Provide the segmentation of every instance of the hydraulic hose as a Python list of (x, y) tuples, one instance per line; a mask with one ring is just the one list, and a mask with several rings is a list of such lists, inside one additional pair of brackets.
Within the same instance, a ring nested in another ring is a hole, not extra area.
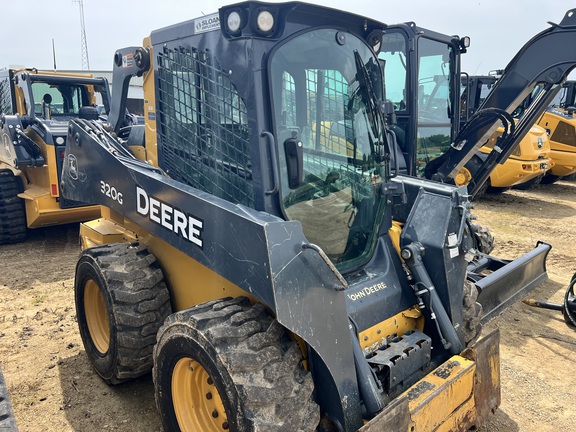
[(563, 303), (553, 303), (531, 299), (522, 300), (524, 303), (530, 306), (552, 310), (561, 311), (563, 314), (564, 320), (567, 325), (576, 329), (576, 297), (574, 294), (574, 288), (576, 284), (576, 273), (574, 273), (564, 296)]

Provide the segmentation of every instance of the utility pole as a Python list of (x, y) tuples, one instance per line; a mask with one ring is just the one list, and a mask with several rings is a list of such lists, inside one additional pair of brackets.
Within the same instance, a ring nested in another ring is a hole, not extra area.
[(79, 4), (80, 13), (81, 33), (81, 48), (82, 66), (82, 70), (90, 70), (88, 51), (86, 35), (84, 17), (83, 0), (71, 0), (75, 3)]

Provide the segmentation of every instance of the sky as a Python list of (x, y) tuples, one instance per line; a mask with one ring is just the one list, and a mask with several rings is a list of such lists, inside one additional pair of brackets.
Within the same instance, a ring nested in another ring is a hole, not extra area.
[[(413, 20), (418, 26), (450, 35), (471, 36), (471, 47), (462, 60), (462, 70), (472, 74), (486, 74), (492, 70), (503, 68), (531, 37), (549, 27), (548, 21), (559, 23), (569, 8), (576, 8), (576, 1), (556, 0), (541, 1), (529, 0), (394, 0), (314, 0), (308, 2), (348, 11), (373, 18), (388, 24)], [(53, 69), (52, 39), (54, 43), (57, 68), (63, 70), (82, 69), (80, 6), (77, 0), (29, 0), (25, 3), (2, 0), (3, 19), (0, 28), (0, 68), (16, 65), (41, 69)], [(90, 70), (111, 70), (114, 50), (125, 47), (142, 45), (142, 39), (154, 30), (218, 11), (218, 7), (237, 1), (203, 0), (140, 0), (135, 2), (122, 0), (83, 0), (84, 16)]]

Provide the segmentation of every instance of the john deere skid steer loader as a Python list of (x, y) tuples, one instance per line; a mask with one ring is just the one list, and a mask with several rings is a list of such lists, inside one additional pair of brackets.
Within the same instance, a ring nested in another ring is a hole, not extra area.
[[(310, 4), (245, 2), (220, 8), (219, 12), (152, 32), (141, 47), (128, 47), (115, 52), (114, 82), (128, 82), (130, 76), (144, 75), (146, 139), (140, 150), (112, 137), (99, 122), (76, 120), (70, 123), (61, 188), (65, 198), (104, 206), (101, 218), (80, 225), (84, 249), (76, 268), (75, 293), (78, 322), (86, 353), (98, 374), (110, 385), (152, 372), (156, 400), (165, 430), (396, 431), (464, 430), (482, 424), (500, 404), (498, 331), (478, 339), (482, 321), (499, 312), (502, 306), (546, 279), (545, 262), (550, 246), (544, 243), (511, 263), (481, 253), (471, 227), (467, 188), (399, 174), (396, 136), (388, 127), (394, 112), (385, 97), (384, 76), (377, 56), (386, 25), (371, 19)], [(450, 179), (498, 127), (496, 118), (467, 129), (468, 136), (458, 138), (434, 178)], [(536, 36), (527, 46), (563, 39), (563, 47), (576, 40), (576, 20), (570, 12), (559, 25)], [(553, 61), (555, 75), (543, 73), (518, 85), (514, 91), (523, 92), (543, 79), (551, 96), (576, 62), (571, 56), (562, 67)], [(126, 101), (114, 90), (110, 115), (112, 124)], [(522, 136), (521, 120), (514, 139)], [(500, 111), (514, 110), (509, 102)]]
[(89, 220), (100, 216), (99, 206), (89, 206), (61, 198), (59, 186), (69, 121), (74, 118), (97, 119), (96, 96), (101, 96), (99, 101), (108, 111), (109, 99), (108, 82), (102, 78), (94, 78), (88, 74), (76, 74), (30, 69), (8, 69), (0, 71), (0, 133), (2, 140), (0, 151), (0, 244), (21, 242), (26, 239), (26, 229)]

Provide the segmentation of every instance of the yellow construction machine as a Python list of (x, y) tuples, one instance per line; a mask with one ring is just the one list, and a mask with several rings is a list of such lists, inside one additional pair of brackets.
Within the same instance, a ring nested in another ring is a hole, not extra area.
[[(551, 158), (551, 148), (549, 136), (545, 129), (535, 124), (507, 160), (496, 167), (485, 184), (485, 191), (491, 193), (499, 193), (512, 188), (525, 190), (537, 185), (541, 182), (547, 172), (553, 167), (554, 163)], [(464, 73), (462, 77), (461, 115), (464, 122), (475, 113), (495, 84), (498, 78), (498, 70), (494, 73), (481, 76), (471, 76)], [(499, 127), (496, 132), (490, 139), (487, 144), (480, 149), (480, 153), (476, 156), (481, 160), (490, 153), (504, 132), (504, 127)], [(457, 184), (467, 184), (468, 177), (472, 174), (465, 166), (455, 180)], [(469, 164), (480, 163), (473, 159)]]
[[(378, 58), (388, 27), (373, 19), (297, 1), (279, 4), (249, 1), (222, 7), (220, 11), (152, 32), (141, 47), (120, 48), (114, 56), (114, 83), (122, 83), (122, 90), (113, 90), (108, 129), (98, 122), (76, 119), (69, 124), (61, 191), (67, 199), (103, 205), (102, 217), (80, 225), (84, 250), (77, 263), (74, 289), (79, 330), (90, 362), (106, 383), (117, 384), (152, 371), (157, 404), (165, 431), (269, 430), (372, 431), (464, 431), (481, 425), (500, 404), (499, 339), (497, 330), (478, 340), (482, 323), (546, 279), (545, 260), (551, 245), (542, 243), (513, 262), (483, 254), (473, 232), (468, 189), (449, 182), (515, 108), (516, 97), (544, 80), (542, 100), (551, 100), (576, 61), (567, 51), (562, 68), (553, 57), (550, 68), (538, 74), (517, 59), (497, 84), (506, 90), (499, 107), (487, 98), (488, 112), (478, 111), (454, 140), (432, 180), (402, 174), (394, 107), (386, 98), (383, 64)], [(144, 76), (145, 136), (140, 145), (130, 145), (107, 131), (116, 131), (125, 106), (127, 84), (131, 76)], [(539, 34), (521, 51), (530, 57), (544, 48), (547, 54), (559, 54), (548, 46), (568, 46), (576, 43), (576, 18), (571, 10), (560, 24)], [(503, 153), (512, 152), (545, 107), (537, 106), (499, 143)], [(482, 184), (500, 159), (489, 156), (476, 180)], [(442, 47), (448, 53), (460, 48), (464, 41), (455, 36)], [(528, 81), (511, 80), (520, 66)], [(459, 100), (459, 83), (454, 83), (450, 93)], [(436, 43), (435, 38), (422, 34), (420, 42)], [(473, 194), (478, 189), (474, 178), (469, 185)]]
[(108, 82), (102, 78), (94, 78), (88, 74), (77, 74), (31, 69), (0, 69), (0, 133), (3, 141), (0, 150), (0, 244), (19, 242), (25, 240), (27, 228), (36, 228), (45, 226), (90, 220), (100, 215), (99, 206), (88, 206), (61, 198), (59, 188), (69, 121), (76, 118), (98, 119), (97, 102), (107, 108), (109, 104)]
[[(542, 183), (547, 184), (553, 183), (564, 177), (573, 176), (576, 172), (576, 118), (574, 114), (576, 111), (576, 81), (569, 81), (564, 84), (562, 89), (547, 109), (538, 120), (537, 124), (547, 130), (550, 136), (551, 148), (551, 157), (554, 162), (554, 166), (548, 171), (542, 181)], [(531, 94), (527, 102), (531, 100), (533, 96)]]

